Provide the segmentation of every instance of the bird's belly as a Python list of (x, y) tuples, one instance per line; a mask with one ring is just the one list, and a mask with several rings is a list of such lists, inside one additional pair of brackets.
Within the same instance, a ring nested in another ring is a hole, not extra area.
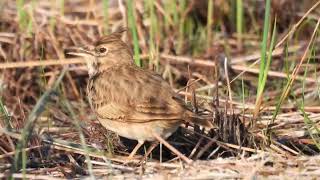
[(154, 136), (152, 135), (155, 133), (159, 135), (164, 138), (168, 138), (173, 132), (175, 132), (178, 127), (180, 123), (179, 122), (173, 123), (169, 126), (160, 121), (155, 121), (143, 123), (128, 123), (111, 120), (105, 119), (99, 119), (100, 123), (107, 129), (112, 131), (123, 137), (140, 141), (154, 141), (156, 140)]

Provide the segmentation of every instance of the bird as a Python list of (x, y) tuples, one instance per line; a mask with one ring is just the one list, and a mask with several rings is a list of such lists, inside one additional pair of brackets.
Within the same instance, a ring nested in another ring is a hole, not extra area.
[(153, 148), (157, 146), (158, 142), (156, 137), (167, 138), (182, 124), (186, 122), (197, 124), (210, 129), (214, 127), (212, 121), (207, 118), (202, 118), (193, 113), (192, 111), (165, 80), (158, 74), (152, 71), (138, 67), (134, 62), (133, 58), (133, 54), (129, 45), (120, 39), (124, 31), (117, 31), (108, 35), (102, 36), (92, 43), (88, 45), (69, 48), (66, 54), (84, 57), (88, 68), (89, 77), (87, 87), (87, 94), (89, 103), (97, 118), (103, 127), (114, 132), (120, 136), (130, 139), (137, 140), (137, 144), (128, 157), (128, 159), (132, 159), (140, 147), (147, 141), (154, 142), (147, 151), (146, 155), (151, 152)]

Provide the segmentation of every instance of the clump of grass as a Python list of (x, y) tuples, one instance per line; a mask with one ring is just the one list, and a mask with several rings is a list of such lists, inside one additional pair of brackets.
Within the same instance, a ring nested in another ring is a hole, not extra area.
[(317, 33), (317, 29), (319, 28), (320, 20), (320, 19), (319, 19), (316, 25), (313, 33), (311, 37), (307, 47), (298, 65), (296, 65), (284, 88), (282, 92), (279, 100), (276, 106), (276, 110), (273, 112), (273, 116), (271, 122), (272, 123), (274, 123), (274, 121), (276, 118), (280, 110), (281, 105), (285, 102), (284, 101), (287, 97), (293, 84), (294, 80), (297, 75), (299, 70), (301, 67), (303, 62), (304, 62), (308, 55), (312, 44), (313, 44), (314, 41)]

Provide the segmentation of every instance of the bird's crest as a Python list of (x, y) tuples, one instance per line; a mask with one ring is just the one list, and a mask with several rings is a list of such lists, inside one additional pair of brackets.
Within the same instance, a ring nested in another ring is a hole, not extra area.
[(98, 39), (94, 44), (94, 45), (98, 46), (96, 45), (110, 43), (112, 42), (121, 40), (122, 34), (128, 30), (129, 29), (122, 27), (124, 28), (121, 28), (118, 30), (108, 35), (103, 36)]

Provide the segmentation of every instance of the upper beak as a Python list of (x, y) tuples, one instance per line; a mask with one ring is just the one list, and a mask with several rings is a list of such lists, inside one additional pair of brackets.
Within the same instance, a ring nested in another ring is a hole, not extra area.
[(94, 56), (93, 49), (93, 47), (86, 46), (84, 47), (71, 47), (66, 49), (66, 54), (71, 55), (79, 56), (84, 57), (90, 57)]

